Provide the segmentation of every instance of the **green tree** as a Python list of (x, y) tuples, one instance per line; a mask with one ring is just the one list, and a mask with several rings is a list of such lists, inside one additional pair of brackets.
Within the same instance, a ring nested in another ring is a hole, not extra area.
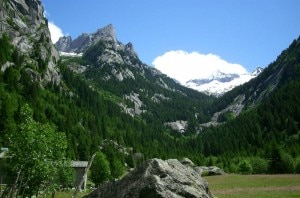
[(298, 175), (300, 172), (300, 156), (296, 158), (295, 165), (295, 171)]
[(255, 174), (260, 174), (267, 173), (268, 167), (268, 161), (262, 158), (258, 157), (253, 157), (250, 162), (253, 170), (252, 173)]
[(16, 178), (14, 183), (9, 186), (11, 195), (14, 195), (17, 191), (23, 196), (27, 196), (36, 195), (40, 192), (46, 193), (55, 190), (58, 186), (59, 176), (64, 168), (65, 152), (67, 147), (66, 138), (63, 133), (56, 133), (54, 129), (48, 124), (41, 124), (33, 120), (33, 112), (27, 103), (26, 105), (22, 106), (20, 112), (20, 118), (21, 122), (19, 125), (19, 130), (8, 135), (9, 145), (9, 155), (12, 157), (10, 161), (11, 162), (10, 166), (12, 171), (16, 173)]
[(116, 158), (115, 157), (111, 163), (111, 174), (113, 178), (120, 178), (124, 173), (125, 169), (124, 165), (121, 160), (122, 159)]
[(63, 188), (69, 188), (73, 187), (74, 184), (75, 172), (74, 168), (71, 167), (71, 162), (68, 160), (67, 159), (64, 163), (64, 168), (60, 168), (58, 171), (58, 178), (57, 183), (59, 183), (62, 189)]
[(108, 160), (107, 160), (105, 155), (101, 152), (97, 152), (92, 165), (90, 169), (91, 173), (91, 179), (97, 186), (104, 182), (109, 180), (111, 176), (110, 168)]
[(238, 171), (243, 174), (251, 174), (252, 172), (252, 167), (249, 161), (247, 160), (243, 160), (238, 166)]
[(283, 173), (290, 173), (294, 172), (294, 165), (293, 158), (287, 153), (282, 150), (279, 146), (274, 143), (272, 143), (270, 150), (270, 159), (269, 168), (269, 172), (274, 174)]
[(284, 172), (281, 173), (294, 173), (295, 169), (294, 164), (294, 160), (291, 156), (291, 155), (285, 152), (284, 151), (281, 155), (284, 168)]
[(7, 61), (11, 61), (12, 56), (14, 49), (13, 51), (13, 46), (10, 42), (10, 40), (7, 34), (5, 32), (0, 39), (0, 65), (4, 64)]

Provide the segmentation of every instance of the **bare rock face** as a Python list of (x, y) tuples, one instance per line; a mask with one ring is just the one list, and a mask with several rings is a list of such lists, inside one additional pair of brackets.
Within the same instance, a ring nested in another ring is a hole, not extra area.
[(44, 15), (44, 10), (40, 0), (5, 0), (0, 2), (0, 36), (6, 34), (11, 40), (12, 44), (16, 46), (21, 54), (25, 56), (22, 66), (26, 67), (30, 65), (32, 67), (38, 68), (37, 70), (43, 70), (43, 74), (40, 75), (38, 71), (36, 73), (41, 76), (38, 79), (40, 84), (45, 84), (49, 82), (59, 83), (61, 78), (56, 64), (59, 58), (58, 52), (54, 47), (51, 41), (50, 34), (48, 27), (48, 22)]
[(87, 49), (101, 40), (104, 41), (109, 41), (113, 43), (117, 43), (116, 34), (113, 25), (109, 24), (109, 25), (99, 29), (95, 32), (90, 34), (84, 33), (82, 34), (74, 40), (69, 36), (67, 37), (65, 36), (60, 38), (56, 44), (55, 45), (57, 49), (58, 50), (64, 52), (69, 52), (82, 53)]
[(55, 45), (57, 49), (60, 49), (60, 51), (65, 52), (69, 50), (72, 40), (71, 36), (62, 36), (64, 37), (60, 37), (59, 40), (60, 41), (57, 41)]
[(225, 175), (225, 174), (224, 170), (218, 167), (214, 166), (208, 166), (210, 167), (203, 166), (199, 166), (201, 167), (197, 167), (201, 170), (202, 174), (211, 176), (216, 175)]
[(208, 188), (207, 182), (196, 172), (191, 167), (184, 165), (175, 159), (172, 159), (164, 161), (159, 159), (152, 159), (145, 162), (131, 172), (122, 179), (118, 181), (105, 184), (86, 196), (88, 198), (112, 198), (110, 197), (119, 198), (127, 197), (136, 198), (159, 197), (163, 198), (167, 197), (178, 198), (186, 197), (195, 198), (210, 198), (212, 196)]

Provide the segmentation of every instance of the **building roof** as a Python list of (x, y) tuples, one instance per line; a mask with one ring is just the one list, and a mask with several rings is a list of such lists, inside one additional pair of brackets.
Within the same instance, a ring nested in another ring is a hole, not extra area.
[(84, 168), (88, 166), (88, 161), (71, 161), (71, 167), (78, 168)]

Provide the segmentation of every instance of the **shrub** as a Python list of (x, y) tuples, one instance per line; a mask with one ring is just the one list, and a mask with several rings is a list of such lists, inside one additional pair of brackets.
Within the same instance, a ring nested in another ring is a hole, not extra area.
[(295, 165), (295, 173), (299, 174), (300, 172), (300, 156), (296, 158)]
[(252, 167), (249, 161), (245, 160), (243, 160), (238, 166), (238, 172), (239, 172), (243, 174), (251, 174), (252, 172)]
[(108, 160), (107, 160), (105, 155), (101, 152), (97, 152), (94, 160), (92, 165), (90, 169), (91, 171), (91, 179), (96, 185), (97, 186), (104, 182), (109, 180), (111, 176), (110, 168)]
[(282, 161), (284, 168), (285, 168), (283, 173), (294, 173), (295, 168), (294, 165), (294, 161), (292, 157), (287, 153), (283, 152), (281, 158), (282, 156)]
[(258, 157), (253, 157), (250, 161), (252, 168), (252, 173), (254, 174), (258, 174), (267, 173), (268, 167), (268, 161), (265, 159)]

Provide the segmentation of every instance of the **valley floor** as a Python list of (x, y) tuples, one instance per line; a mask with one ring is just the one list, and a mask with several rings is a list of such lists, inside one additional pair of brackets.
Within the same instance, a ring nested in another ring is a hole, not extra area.
[(209, 176), (205, 177), (209, 184), (209, 188), (214, 196), (220, 198), (234, 197), (241, 198), (251, 197), (262, 198), (283, 198), (300, 197), (300, 174), (291, 174), (269, 175), (247, 175), (227, 174), (229, 175), (217, 176)]

